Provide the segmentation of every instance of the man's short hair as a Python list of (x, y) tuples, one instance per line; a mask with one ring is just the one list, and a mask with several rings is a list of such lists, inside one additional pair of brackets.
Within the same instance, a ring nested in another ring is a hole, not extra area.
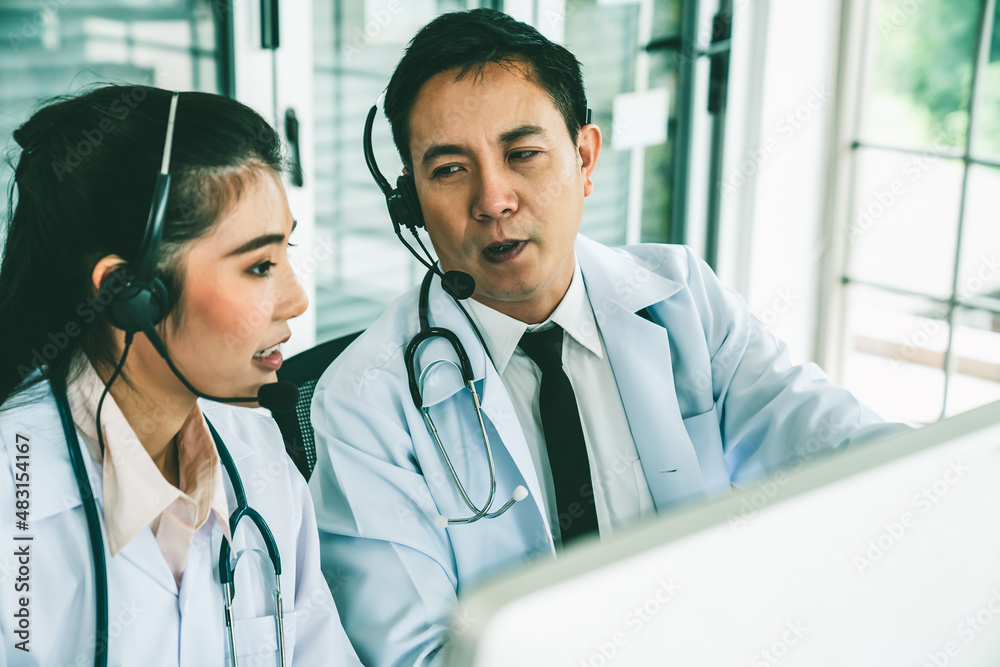
[(580, 65), (575, 56), (565, 48), (550, 41), (530, 25), (517, 21), (503, 12), (483, 8), (443, 14), (426, 25), (415, 35), (397, 66), (387, 87), (384, 106), (397, 149), (405, 165), (412, 166), (409, 119), (420, 88), (432, 77), (444, 71), (457, 69), (456, 81), (470, 73), (480, 77), (486, 65), (493, 63), (523, 72), (528, 79), (546, 91), (564, 119), (570, 137), (575, 142), (586, 111), (586, 100)]

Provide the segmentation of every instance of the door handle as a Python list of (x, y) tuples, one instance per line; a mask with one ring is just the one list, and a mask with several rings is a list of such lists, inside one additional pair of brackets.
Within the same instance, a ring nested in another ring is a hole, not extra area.
[(291, 150), (291, 163), (289, 166), (289, 176), (291, 183), (297, 187), (303, 187), (304, 181), (301, 160), (299, 124), (294, 108), (288, 108), (285, 113), (285, 134)]
[(280, 44), (279, 5), (279, 0), (261, 0), (260, 4), (261, 8), (261, 48), (267, 50), (273, 50), (278, 48)]

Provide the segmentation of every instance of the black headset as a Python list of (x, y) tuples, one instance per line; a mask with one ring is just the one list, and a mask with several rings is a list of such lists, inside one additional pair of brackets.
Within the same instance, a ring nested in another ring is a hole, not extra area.
[(365, 124), (363, 145), (366, 164), (373, 178), (385, 197), (390, 218), (397, 236), (401, 233), (400, 227), (404, 227), (416, 236), (416, 230), (425, 226), (424, 220), (416, 189), (414, 175), (405, 173), (400, 175), (396, 182), (396, 189), (392, 189), (390, 184), (380, 171), (375, 160), (372, 144), (372, 129), (378, 106), (373, 105), (369, 111)]
[[(392, 188), (377, 166), (372, 145), (372, 131), (378, 105), (373, 105), (367, 115), (363, 138), (363, 147), (366, 164), (373, 178), (385, 197), (388, 211), (396, 235), (411, 254), (432, 273), (436, 274), (441, 278), (443, 290), (459, 301), (468, 298), (475, 292), (475, 282), (471, 275), (458, 271), (449, 271), (442, 273), (434, 264), (434, 260), (420, 238), (417, 230), (425, 225), (413, 175), (405, 173), (397, 177), (396, 189)], [(419, 245), (427, 259), (422, 258), (404, 238), (402, 232), (403, 226), (410, 232)], [(591, 124), (592, 113), (584, 99), (579, 118), (581, 125)]]
[[(106, 321), (127, 334), (155, 332), (155, 327), (166, 315), (169, 308), (169, 294), (164, 283), (155, 273), (169, 190), (170, 178), (169, 167), (177, 103), (179, 99), (179, 92), (175, 91), (172, 96), (160, 172), (157, 176), (153, 197), (145, 230), (133, 271), (131, 263), (117, 269), (101, 283), (98, 294), (98, 303), (108, 304), (101, 312)], [(120, 273), (124, 279), (125, 287), (117, 290), (115, 286), (123, 281), (113, 279)]]

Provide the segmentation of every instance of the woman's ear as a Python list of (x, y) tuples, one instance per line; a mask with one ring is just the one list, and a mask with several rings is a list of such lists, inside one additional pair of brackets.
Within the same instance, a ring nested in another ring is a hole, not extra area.
[(94, 294), (98, 293), (102, 284), (116, 271), (125, 266), (127, 262), (119, 256), (112, 254), (104, 257), (97, 262), (92, 272), (92, 279)]

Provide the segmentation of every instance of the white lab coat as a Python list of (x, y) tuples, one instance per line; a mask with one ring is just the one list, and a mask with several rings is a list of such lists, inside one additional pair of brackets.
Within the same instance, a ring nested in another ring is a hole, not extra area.
[[(3, 639), (0, 666), (92, 666), (95, 637), (95, 583), (89, 535), (55, 400), (46, 382), (14, 400), (23, 404), (0, 411), (0, 509), (2, 532), (0, 566), (0, 635)], [(281, 555), (286, 659), (288, 665), (360, 665), (345, 635), (328, 588), (320, 572), (318, 542), (311, 501), (303, 479), (285, 453), (279, 431), (271, 419), (247, 409), (200, 401), (202, 411), (216, 428), (236, 463), (250, 506), (261, 513), (275, 537)], [(182, 667), (229, 665), (229, 642), (223, 615), (223, 595), (218, 573), (222, 529), (210, 518), (193, 539), (179, 590), (148, 526), (112, 559), (104, 536), (109, 588), (109, 666)], [(250, 554), (242, 559), (236, 571), (235, 625), (240, 665), (275, 665), (276, 645), (270, 565)], [(30, 491), (27, 531), (16, 528), (15, 473), (19, 473), (16, 442), (28, 440)], [(256, 531), (245, 518), (234, 535), (234, 549), (265, 548)], [(20, 597), (29, 598), (29, 653), (15, 647), (24, 637), (15, 634)], [(101, 467), (83, 450), (90, 480), (103, 521)], [(31, 590), (17, 592), (20, 563), (14, 551), (26, 544), (29, 550), (27, 582)], [(230, 509), (237, 505), (225, 470), (223, 474)], [(14, 537), (31, 535), (32, 541), (16, 541)]]
[[(498, 508), (522, 484), (531, 494), (499, 518), (442, 529), (433, 525), (435, 516), (461, 517), (470, 515), (408, 389), (403, 350), (418, 329), (416, 290), (402, 297), (334, 362), (318, 383), (312, 406), (318, 461), (310, 481), (320, 530), (324, 569), (358, 655), (370, 666), (432, 663), (446, 637), (449, 616), (462, 589), (536, 557), (555, 554), (531, 457), (506, 389), (468, 323), (435, 279), (430, 295), (431, 324), (453, 330), (469, 353), (496, 462)], [(767, 471), (889, 429), (847, 391), (831, 383), (816, 365), (792, 366), (783, 345), (754, 318), (738, 294), (723, 288), (711, 270), (684, 247), (650, 244), (615, 250), (578, 236), (576, 251), (590, 300), (610, 361), (641, 463), (608, 474), (636, 475), (636, 484), (647, 484), (658, 512), (692, 501), (731, 492), (731, 486), (753, 481)], [(439, 339), (424, 345), (417, 357), (421, 371), (423, 398), (459, 475), (474, 501), (481, 504), (488, 494), (488, 465), (472, 400), (462, 386), (448, 343)], [(653, 322), (635, 314), (646, 308)]]

